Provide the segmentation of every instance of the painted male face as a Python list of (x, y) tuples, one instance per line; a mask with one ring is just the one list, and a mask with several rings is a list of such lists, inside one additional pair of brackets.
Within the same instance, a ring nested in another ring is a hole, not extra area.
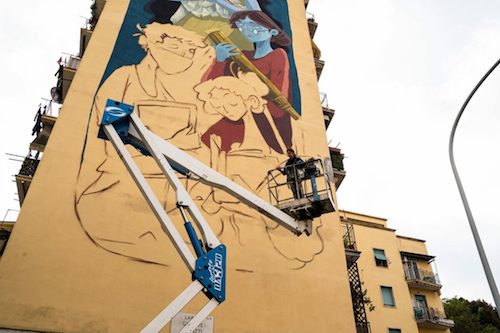
[(237, 27), (243, 35), (245, 37), (252, 43), (256, 43), (264, 41), (269, 40), (276, 34), (276, 30), (274, 29), (271, 30), (259, 24), (248, 17), (237, 21), (236, 24)]
[(242, 97), (228, 90), (222, 89), (214, 89), (211, 93), (211, 104), (218, 113), (232, 121), (236, 121), (241, 119), (247, 112), (247, 108)]
[(155, 42), (149, 41), (149, 50), (161, 69), (168, 74), (175, 74), (183, 72), (190, 68), (193, 64), (194, 55), (198, 47), (189, 44), (184, 42), (179, 39), (174, 37), (163, 36), (162, 42)]

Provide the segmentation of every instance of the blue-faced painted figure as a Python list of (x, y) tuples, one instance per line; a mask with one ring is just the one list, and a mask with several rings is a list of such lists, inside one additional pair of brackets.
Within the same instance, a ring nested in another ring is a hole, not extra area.
[[(231, 26), (237, 29), (247, 41), (254, 45), (254, 50), (242, 52), (263, 74), (267, 76), (288, 100), (291, 100), (290, 73), (290, 67), (286, 51), (279, 46), (287, 46), (291, 41), (288, 35), (267, 15), (261, 11), (240, 11), (231, 16)], [(262, 115), (253, 115), (262, 134), (269, 146), (279, 153), (284, 153), (286, 149), (292, 147), (292, 128), (290, 115), (275, 104), (272, 100), (268, 100), (267, 106), (272, 117), (272, 124)], [(229, 57), (238, 55), (236, 49), (239, 45), (231, 43), (221, 43), (215, 46), (216, 54), (216, 62), (212, 67), (207, 75), (208, 79), (226, 75), (235, 75), (234, 64)]]

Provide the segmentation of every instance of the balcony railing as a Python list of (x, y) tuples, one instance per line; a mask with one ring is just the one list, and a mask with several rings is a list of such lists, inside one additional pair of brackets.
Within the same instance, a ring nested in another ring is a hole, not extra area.
[(38, 125), (37, 123), (38, 130), (36, 133), (37, 136), (30, 145), (30, 150), (35, 150), (40, 152), (44, 152), (47, 143), (57, 118), (55, 117), (43, 114), (37, 118)]
[(62, 104), (70, 87), (70, 86), (81, 61), (81, 58), (76, 56), (70, 56), (61, 61), (59, 69), (57, 73), (57, 77), (58, 79), (54, 99), (57, 103)]
[(337, 189), (339, 188), (344, 179), (346, 175), (344, 168), (343, 162), (344, 156), (341, 152), (341, 150), (337, 148), (330, 147), (330, 157), (332, 162), (334, 177), (334, 181)]
[(344, 168), (343, 162), (344, 156), (339, 149), (331, 148), (330, 146), (330, 156), (332, 160), (332, 162), (333, 168), (339, 171), (345, 171)]
[(18, 175), (15, 176), (18, 193), (20, 205), (22, 206), (30, 185), (39, 163), (39, 160), (36, 158), (26, 157), (23, 163)]
[(325, 65), (325, 61), (318, 59), (314, 59), (315, 63), (316, 71), (317, 75), (317, 79), (319, 80), (323, 71), (323, 69)]
[(357, 250), (355, 235), (354, 230), (352, 223), (346, 222), (342, 222), (341, 227), (342, 225), (342, 234), (346, 257), (348, 267), (351, 267), (357, 260), (360, 256), (361, 252)]
[(79, 66), (81, 61), (81, 58), (76, 56), (70, 56), (65, 59), (63, 64), (64, 66), (64, 67), (76, 70)]
[(92, 15), (90, 20), (89, 21), (90, 26), (91, 30), (94, 30), (95, 26), (96, 26), (102, 12), (106, 3), (106, 0), (94, 0), (93, 4), (91, 6), (91, 11)]
[(417, 325), (422, 328), (445, 329), (454, 327), (454, 321), (446, 318), (446, 315), (442, 312), (435, 308), (424, 307), (422, 306), (418, 306), (414, 308), (415, 317), (417, 321)]
[(323, 113), (325, 125), (325, 128), (328, 128), (335, 114), (335, 110), (329, 107), (328, 98), (327, 94), (325, 93), (320, 93), (320, 96)]
[(19, 176), (20, 175), (28, 177), (33, 177), (38, 166), (40, 160), (29, 157), (26, 157), (23, 163), (19, 172)]
[(438, 275), (431, 271), (427, 271), (412, 267), (406, 263), (404, 263), (404, 267), (405, 275), (406, 280), (410, 286), (419, 289), (423, 289), (435, 291), (439, 290), (442, 286), (439, 279)]
[(355, 238), (354, 229), (352, 223), (342, 223), (342, 231), (344, 246), (345, 249), (348, 249), (357, 250), (356, 242)]
[(306, 12), (307, 22), (308, 20), (308, 26), (311, 39), (312, 37), (313, 39), (318, 26), (318, 24), (315, 20), (314, 14), (310, 13), (311, 12)]
[(81, 28), (80, 35), (80, 47), (79, 56), (82, 57), (83, 57), (93, 33), (94, 32), (88, 27), (85, 28)]
[(356, 323), (356, 333), (371, 333), (370, 325), (367, 321), (367, 323), (359, 323), (361, 324)]
[(10, 237), (11, 233), (11, 231), (6, 229), (1, 229), (0, 227), (0, 256), (2, 256), (5, 249), (8, 241)]

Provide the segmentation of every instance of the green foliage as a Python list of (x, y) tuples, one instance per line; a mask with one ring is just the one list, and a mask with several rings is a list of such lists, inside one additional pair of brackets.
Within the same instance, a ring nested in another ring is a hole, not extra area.
[(500, 319), (494, 307), (482, 300), (473, 301), (469, 301), (463, 298), (454, 297), (453, 299), (444, 299), (444, 307), (448, 318), (454, 320), (455, 326), (452, 330), (453, 333), (500, 333)]
[(364, 291), (363, 289), (363, 295), (362, 293), (363, 299), (363, 303), (368, 306), (369, 313), (375, 310), (375, 305), (372, 304), (372, 300), (367, 295), (368, 292), (366, 288)]

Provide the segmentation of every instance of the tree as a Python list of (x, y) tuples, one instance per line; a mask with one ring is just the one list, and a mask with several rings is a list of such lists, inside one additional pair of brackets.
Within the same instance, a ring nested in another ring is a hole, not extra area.
[(483, 300), (479, 300), (470, 302), (470, 307), (472, 312), (478, 314), (480, 323), (483, 325), (487, 325), (489, 324), (495, 327), (500, 329), (500, 319), (496, 310), (493, 306)]
[(483, 300), (469, 301), (463, 298), (454, 297), (454, 298), (444, 300), (444, 307), (448, 318), (454, 320), (455, 326), (452, 330), (453, 333), (500, 333), (500, 319), (497, 314), (495, 308)]

